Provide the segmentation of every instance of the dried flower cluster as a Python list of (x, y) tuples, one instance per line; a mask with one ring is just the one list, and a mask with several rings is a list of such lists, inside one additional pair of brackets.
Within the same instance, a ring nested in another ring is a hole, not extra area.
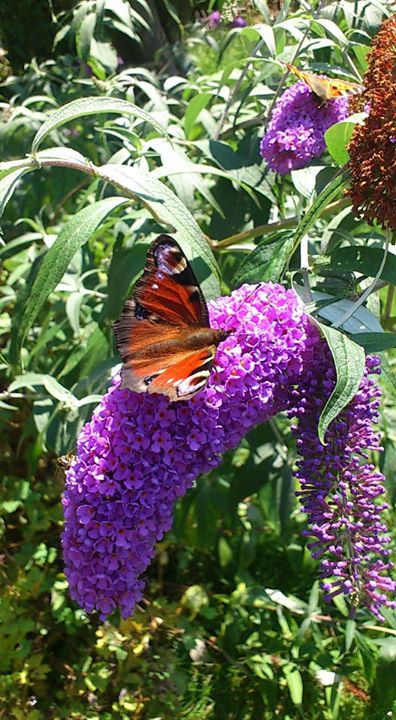
[(370, 224), (374, 221), (391, 230), (396, 230), (396, 14), (383, 22), (380, 30), (373, 40), (368, 69), (364, 79), (363, 103), (370, 110), (364, 124), (356, 126), (349, 148), (350, 159), (349, 164), (352, 181), (349, 193), (351, 197), (355, 213), (364, 217)]
[[(233, 332), (219, 347), (215, 366), (206, 389), (187, 402), (171, 403), (161, 395), (140, 395), (119, 387), (119, 378), (115, 378), (112, 386), (79, 436), (77, 458), (67, 475), (64, 499), (65, 527), (62, 540), (71, 595), (87, 612), (97, 609), (103, 619), (118, 606), (123, 617), (130, 615), (144, 588), (141, 576), (153, 558), (155, 544), (171, 526), (174, 503), (192, 484), (197, 477), (220, 463), (223, 452), (236, 446), (248, 431), (283, 409), (298, 418), (299, 451), (303, 458), (298, 471), (304, 508), (308, 513), (315, 542), (312, 547), (317, 556), (322, 555), (322, 576), (329, 579), (328, 595), (340, 591), (352, 594), (378, 615), (382, 604), (390, 604), (379, 588), (392, 590), (394, 584), (386, 578), (390, 566), (378, 559), (386, 539), (378, 516), (382, 508), (374, 503), (375, 496), (382, 492), (382, 479), (365, 460), (364, 448), (378, 447), (378, 437), (370, 430), (378, 402), (378, 390), (373, 382), (365, 378), (359, 395), (331, 428), (330, 441), (324, 448), (317, 439), (317, 418), (334, 384), (334, 371), (324, 343), (294, 293), (274, 284), (262, 284), (254, 290), (247, 285), (210, 305), (211, 326), (232, 328)], [(355, 552), (352, 559), (348, 555), (351, 543)]]
[(299, 81), (287, 89), (278, 100), (273, 110), (267, 131), (260, 144), (260, 153), (272, 170), (282, 174), (307, 166), (312, 159), (323, 154), (325, 147), (324, 134), (330, 126), (346, 118), (349, 114), (347, 97), (340, 97), (323, 104), (303, 81)]

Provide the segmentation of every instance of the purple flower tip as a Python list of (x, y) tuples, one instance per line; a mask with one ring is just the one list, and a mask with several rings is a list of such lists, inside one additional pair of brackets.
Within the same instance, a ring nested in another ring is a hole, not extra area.
[(214, 29), (218, 27), (221, 21), (221, 12), (216, 10), (209, 14), (207, 20), (207, 24), (210, 29)]
[(235, 17), (234, 18), (230, 24), (231, 28), (242, 28), (247, 26), (248, 24), (246, 20), (242, 17), (239, 15)]

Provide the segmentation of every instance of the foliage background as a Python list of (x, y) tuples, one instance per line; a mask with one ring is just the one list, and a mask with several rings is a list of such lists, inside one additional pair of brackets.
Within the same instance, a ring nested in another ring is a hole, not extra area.
[[(299, 283), (301, 218), (345, 160), (349, 128), (343, 125), (328, 139), (328, 153), (307, 169), (282, 178), (268, 171), (257, 153), (264, 120), (276, 92), (287, 82), (277, 59), (292, 61), (296, 49), (304, 65), (353, 79), (353, 72), (364, 73), (369, 41), (391, 9), (386, 3), (363, 1), (325, 4), (245, 2), (238, 5), (249, 26), (230, 30), (228, 22), (236, 11), (236, 3), (137, 2), (84, 0), (79, 3), (2, 3), (0, 14), (0, 38), (8, 55), (2, 55), (0, 157), (10, 163), (0, 174), (0, 210), (6, 205), (2, 221), (0, 320), (1, 341), (1, 560), (0, 717), (21, 719), (228, 718), (384, 719), (396, 716), (396, 614), (389, 611), (383, 628), (363, 613), (348, 621), (345, 605), (325, 606), (318, 590), (317, 570), (301, 534), (305, 521), (295, 501), (291, 473), (295, 451), (285, 417), (253, 431), (219, 469), (206, 477), (179, 503), (172, 532), (160, 544), (150, 570), (145, 601), (130, 620), (100, 623), (74, 606), (68, 596), (60, 551), (62, 473), (55, 458), (73, 450), (78, 431), (107, 387), (110, 370), (117, 363), (111, 326), (144, 262), (147, 243), (166, 226), (146, 198), (148, 178), (171, 190), (171, 212), (180, 212), (179, 228), (190, 221), (189, 210), (209, 240), (222, 272), (224, 293), (245, 281), (273, 279)], [(308, 230), (312, 288), (340, 299), (341, 304), (315, 308), (333, 322), (371, 281), (383, 253), (384, 233), (354, 218), (341, 191), (330, 203), (323, 201)], [(358, 310), (367, 348), (394, 347), (396, 264), (391, 251), (366, 306)], [(382, 425), (384, 452), (377, 461), (386, 473), (390, 501), (395, 502), (395, 384), (392, 376), (393, 350), (385, 361)], [(81, 111), (44, 135), (39, 165), (17, 165), (31, 151), (32, 139), (56, 107), (87, 97)], [(81, 156), (97, 166), (120, 165), (135, 168), (141, 181), (111, 184), (85, 166)], [(117, 110), (117, 100), (126, 100), (150, 114), (146, 119)], [(202, 18), (215, 8), (223, 11), (223, 25), (212, 31)], [(189, 253), (198, 257), (207, 243), (195, 225)], [(34, 292), (43, 262), (48, 262), (48, 282), (41, 296)], [(114, 104), (114, 112), (96, 114), (104, 97)], [(97, 224), (92, 220), (97, 203), (109, 199)], [(215, 294), (216, 279), (205, 278), (207, 296)], [(74, 246), (70, 263), (63, 256), (68, 243)], [(31, 32), (33, 21), (43, 27), (38, 36)], [(133, 194), (125, 203), (110, 198)], [(59, 279), (53, 257), (62, 265)]]

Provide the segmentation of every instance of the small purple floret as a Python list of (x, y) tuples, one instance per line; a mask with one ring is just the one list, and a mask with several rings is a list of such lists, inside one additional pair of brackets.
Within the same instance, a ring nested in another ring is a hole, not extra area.
[(208, 15), (207, 20), (207, 26), (211, 29), (215, 29), (220, 25), (221, 21), (221, 12), (219, 11), (213, 11)]
[(348, 97), (343, 96), (321, 104), (321, 102), (302, 80), (287, 89), (278, 100), (273, 110), (267, 131), (260, 143), (260, 154), (266, 161), (271, 169), (281, 174), (307, 166), (313, 158), (318, 157), (323, 154), (325, 147), (324, 135), (327, 129), (334, 124), (347, 118), (349, 114), (348, 105)]
[(233, 28), (242, 28), (247, 26), (248, 24), (246, 20), (242, 17), (242, 16), (238, 15), (233, 18), (233, 19), (229, 25)]

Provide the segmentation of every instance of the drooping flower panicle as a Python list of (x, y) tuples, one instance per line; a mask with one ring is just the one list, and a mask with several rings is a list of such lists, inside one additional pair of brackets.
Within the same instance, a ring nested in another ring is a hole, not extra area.
[(260, 153), (272, 170), (282, 174), (307, 166), (313, 158), (318, 157), (323, 154), (325, 147), (324, 134), (330, 126), (348, 117), (349, 113), (348, 107), (349, 99), (344, 96), (322, 103), (303, 81), (298, 81), (286, 90), (275, 104), (267, 130), (260, 144)]
[(321, 559), (320, 572), (323, 579), (322, 587), (327, 600), (341, 593), (348, 597), (352, 607), (367, 606), (381, 622), (384, 618), (380, 610), (382, 604), (395, 607), (395, 602), (387, 600), (385, 592), (394, 592), (396, 585), (388, 575), (392, 567), (388, 559), (389, 551), (385, 546), (390, 540), (386, 533), (387, 528), (381, 521), (381, 512), (387, 508), (386, 502), (377, 503), (377, 498), (384, 494), (383, 477), (368, 460), (367, 451), (380, 449), (379, 436), (373, 429), (373, 423), (377, 422), (380, 390), (368, 374), (379, 372), (379, 358), (369, 356), (366, 361), (366, 371), (359, 390), (350, 404), (330, 426), (326, 434), (326, 446), (320, 443), (317, 432), (318, 421), (323, 407), (323, 396), (329, 396), (335, 385), (335, 370), (328, 348), (323, 344), (315, 353), (315, 367), (307, 368), (303, 383), (295, 393), (298, 402), (288, 413), (300, 419), (293, 430), (297, 436), (297, 449), (301, 456), (295, 476), (301, 484), (297, 494), (309, 519), (309, 528), (305, 534), (313, 539), (307, 544), (314, 557)]
[[(334, 491), (333, 485), (324, 483), (324, 476), (333, 459), (338, 472), (337, 482), (353, 483), (348, 478), (357, 473), (362, 487), (366, 480), (370, 496), (374, 475), (369, 465), (354, 466), (355, 446), (359, 457), (367, 440), (370, 447), (376, 442), (369, 432), (370, 414), (364, 416), (359, 399), (349, 408), (344, 432), (339, 433), (335, 451), (331, 446), (322, 451), (316, 436), (318, 405), (308, 409), (309, 397), (316, 381), (315, 394), (323, 406), (331, 390), (331, 379), (323, 381), (323, 367), (317, 359), (322, 358), (324, 343), (294, 293), (270, 282), (253, 289), (248, 285), (210, 304), (211, 325), (234, 331), (218, 348), (215, 368), (205, 389), (187, 402), (171, 403), (163, 396), (138, 394), (119, 387), (119, 378), (115, 378), (112, 386), (80, 434), (77, 458), (68, 472), (64, 498), (65, 523), (63, 546), (71, 595), (87, 612), (97, 609), (104, 618), (119, 606), (123, 617), (130, 615), (143, 590), (142, 575), (153, 557), (155, 544), (171, 526), (174, 502), (185, 493), (199, 475), (217, 466), (224, 452), (236, 446), (248, 431), (284, 409), (300, 417), (302, 442), (299, 449), (305, 460), (298, 471), (302, 488), (306, 475), (312, 488), (311, 506), (304, 497), (304, 507), (312, 517), (312, 532), (322, 543), (326, 551), (322, 563), (323, 577), (335, 574), (333, 565), (326, 568), (325, 562), (333, 562), (332, 549), (316, 527), (330, 520), (327, 516), (321, 520), (314, 504), (315, 487), (325, 503), (326, 494)], [(350, 580), (363, 603), (375, 611), (386, 601), (368, 585), (375, 579), (385, 587), (388, 565), (380, 566), (374, 555), (368, 554), (365, 569), (355, 578), (351, 564), (345, 570), (344, 590)], [(349, 533), (365, 554), (382, 548), (380, 525), (373, 546), (367, 533)], [(362, 390), (370, 408), (374, 408), (378, 392), (374, 384), (366, 379)], [(356, 513), (365, 512), (365, 492), (353, 498)], [(364, 427), (368, 432), (356, 435), (356, 428)], [(376, 484), (381, 488), (381, 476), (376, 476)]]
[(364, 79), (364, 90), (361, 102), (368, 110), (368, 115), (363, 125), (357, 124), (350, 144), (348, 148), (350, 157), (349, 166), (352, 181), (349, 193), (351, 197), (355, 214), (364, 217), (370, 224), (374, 221), (391, 230), (396, 230), (396, 15), (392, 15), (382, 25), (378, 33), (373, 40), (368, 69)]

